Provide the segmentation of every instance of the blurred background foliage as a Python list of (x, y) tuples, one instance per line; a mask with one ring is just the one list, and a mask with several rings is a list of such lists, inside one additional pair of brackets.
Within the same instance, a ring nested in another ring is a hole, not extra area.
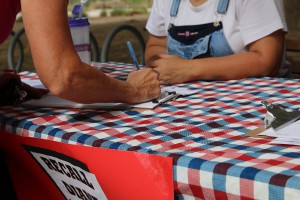
[[(154, 0), (87, 0), (85, 7), (84, 12), (94, 12), (94, 16), (97, 17), (113, 16), (122, 15), (145, 14), (149, 13), (151, 7)], [(286, 13), (286, 17), (290, 32), (290, 36), (299, 35), (300, 33), (300, 0), (283, 0), (284, 5)], [(70, 6), (70, 11), (74, 5), (80, 3), (80, 0), (70, 0), (69, 8)]]
[[(153, 0), (88, 0), (85, 5), (85, 9), (84, 12), (87, 12), (93, 10), (99, 10), (99, 16), (111, 16), (124, 15), (145, 14), (149, 12), (149, 8), (151, 7)], [(79, 4), (81, 0), (70, 0), (69, 6), (69, 10), (71, 10), (75, 4)]]

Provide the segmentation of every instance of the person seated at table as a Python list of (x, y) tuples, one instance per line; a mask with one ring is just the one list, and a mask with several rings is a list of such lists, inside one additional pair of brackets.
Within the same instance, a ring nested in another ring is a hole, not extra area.
[(156, 70), (159, 74), (159, 79), (162, 84), (174, 84), (187, 82), (197, 80), (223, 80), (238, 79), (248, 77), (271, 76), (281, 76), (288, 71), (284, 69), (284, 40), (287, 29), (285, 20), (283, 4), (282, 0), (180, 0), (154, 0), (150, 15), (146, 24), (146, 28), (150, 34), (149, 38), (147, 42), (145, 55), (146, 59), (146, 65)]
[(17, 13), (22, 9), (22, 18), (31, 50), (33, 60), (36, 71), (41, 81), (52, 94), (65, 99), (81, 103), (110, 102), (117, 102), (134, 103), (143, 102), (157, 98), (160, 94), (160, 86), (156, 72), (149, 68), (143, 69), (130, 73), (126, 81), (122, 81), (109, 77), (102, 72), (89, 65), (82, 62), (81, 61), (73, 45), (68, 19), (67, 12), (68, 0), (35, 1), (27, 0), (2, 0), (0, 11), (0, 44), (9, 36), (13, 28)]

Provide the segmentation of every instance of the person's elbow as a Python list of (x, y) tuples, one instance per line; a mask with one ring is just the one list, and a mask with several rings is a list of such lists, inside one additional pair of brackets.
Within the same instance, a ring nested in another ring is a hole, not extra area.
[[(57, 72), (48, 74), (47, 78), (44, 79), (44, 84), (53, 95), (56, 96), (63, 98), (67, 98), (70, 93), (71, 92), (76, 90), (76, 84), (78, 87), (78, 80), (82, 71), (78, 69), (80, 69), (80, 67), (74, 67), (63, 65), (61, 65), (56, 68), (58, 68)], [(79, 66), (82, 63), (78, 63)]]
[(271, 34), (250, 45), (250, 51), (251, 51), (256, 54), (260, 70), (259, 70), (261, 75), (264, 76), (275, 76), (279, 70), (280, 68), (284, 50), (284, 32), (282, 31), (276, 31)]
[(76, 76), (76, 72), (70, 71), (70, 72), (65, 74), (65, 76), (57, 78), (56, 81), (54, 81), (47, 85), (47, 87), (51, 93), (55, 96), (62, 97), (62, 98), (66, 97), (68, 93), (69, 93), (72, 88), (74, 88), (74, 80)]
[(261, 63), (262, 72), (262, 76), (269, 76), (271, 77), (276, 76), (280, 69), (281, 65), (282, 56), (279, 56), (273, 59), (267, 58), (262, 58), (260, 63)]
[(262, 75), (265, 76), (276, 76), (278, 73), (281, 67), (283, 55), (284, 49), (283, 51), (283, 46), (275, 46), (276, 49), (269, 53), (269, 54), (261, 56), (260, 59), (260, 63), (262, 70)]

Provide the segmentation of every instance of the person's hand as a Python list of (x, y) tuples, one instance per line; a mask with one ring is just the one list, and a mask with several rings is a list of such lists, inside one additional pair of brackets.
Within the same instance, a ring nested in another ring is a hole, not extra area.
[(158, 59), (157, 60), (153, 60), (148, 66), (158, 73), (158, 78), (161, 84), (176, 84), (186, 82), (190, 80), (188, 78), (189, 70), (187, 70), (188, 65), (186, 64), (186, 60), (176, 56), (168, 54), (160, 54)]
[(160, 88), (160, 84), (158, 80), (158, 74), (155, 72), (150, 68), (145, 68), (147, 69), (143, 69), (130, 73), (127, 79), (127, 82), (131, 85), (134, 90), (133, 100), (132, 103), (134, 103), (145, 102), (159, 97), (161, 91)]

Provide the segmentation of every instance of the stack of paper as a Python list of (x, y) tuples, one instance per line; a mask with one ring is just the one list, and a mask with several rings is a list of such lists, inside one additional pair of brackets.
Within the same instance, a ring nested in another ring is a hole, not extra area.
[(276, 137), (275, 138), (271, 143), (276, 144), (283, 144), (296, 145), (300, 145), (300, 120), (297, 121), (277, 131), (274, 131), (274, 129), (270, 128), (263, 132), (258, 135), (263, 135), (272, 137)]

